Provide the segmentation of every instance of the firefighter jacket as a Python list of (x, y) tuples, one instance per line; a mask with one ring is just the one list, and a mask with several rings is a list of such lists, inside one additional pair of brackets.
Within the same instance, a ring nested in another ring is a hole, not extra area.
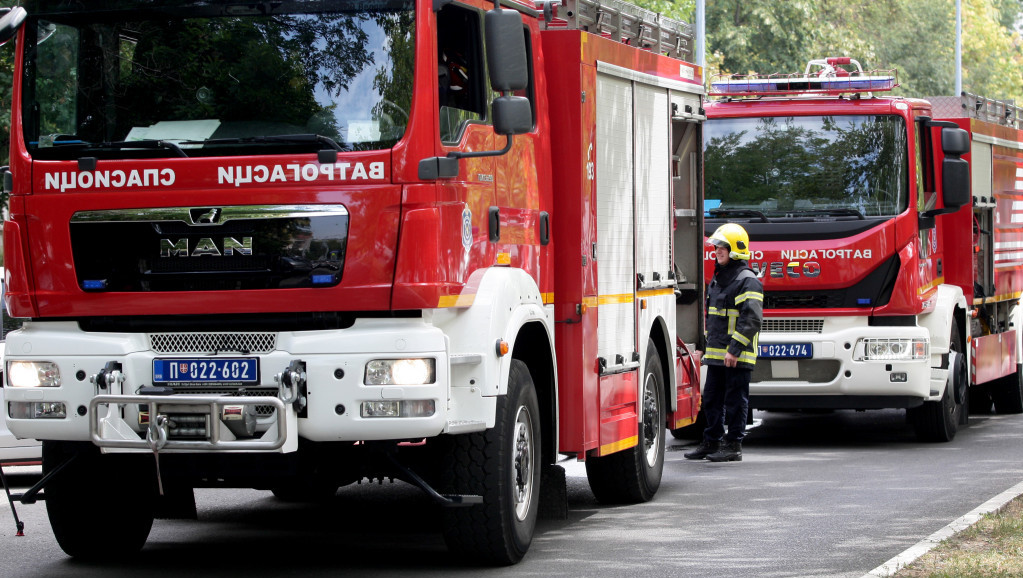
[(737, 367), (752, 370), (755, 365), (758, 349), (758, 334), (762, 323), (763, 303), (763, 287), (756, 275), (743, 260), (731, 260), (725, 266), (715, 265), (715, 273), (708, 289), (706, 319), (706, 350), (702, 360), (709, 365), (724, 365), (725, 353), (730, 352), (738, 358)]

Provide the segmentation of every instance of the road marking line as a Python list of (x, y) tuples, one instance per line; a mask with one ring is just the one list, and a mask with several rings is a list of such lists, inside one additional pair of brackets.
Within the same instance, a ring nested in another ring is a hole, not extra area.
[(1023, 494), (1023, 481), (992, 498), (965, 515), (952, 522), (923, 540), (864, 575), (863, 578), (890, 577), (919, 558), (935, 547), (942, 541), (969, 527), (978, 521), (986, 514), (997, 511), (1014, 498)]

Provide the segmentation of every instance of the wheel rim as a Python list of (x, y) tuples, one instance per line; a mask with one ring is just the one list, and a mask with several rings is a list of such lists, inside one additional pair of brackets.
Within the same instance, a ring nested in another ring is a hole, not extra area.
[(643, 395), (643, 426), (645, 459), (648, 467), (654, 467), (658, 461), (660, 437), (657, 433), (660, 424), (658, 402), (657, 403), (658, 385), (655, 376), (651, 373), (646, 376)]
[(530, 507), (533, 492), (534, 454), (534, 439), (532, 433), (532, 419), (526, 407), (522, 406), (517, 412), (513, 439), (514, 446), (513, 451), (513, 486), (515, 497), (515, 515), (520, 522), (527, 517)]

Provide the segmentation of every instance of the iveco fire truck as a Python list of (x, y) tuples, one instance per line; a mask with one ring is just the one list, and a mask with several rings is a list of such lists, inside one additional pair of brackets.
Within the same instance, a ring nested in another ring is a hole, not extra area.
[(516, 563), (529, 548), (541, 501), (563, 514), (565, 483), (561, 455), (583, 460), (593, 493), (604, 502), (649, 501), (661, 482), (665, 431), (690, 425), (699, 406), (698, 363), (687, 353), (702, 335), (701, 68), (687, 63), (692, 28), (622, 2), (568, 0), (556, 6), (507, 0), (492, 10), (481, 0), (294, 0), (279, 2), (224, 0), (26, 0), (0, 23), (7, 35), (17, 34), (10, 165), (4, 183), (10, 194), (10, 217), (3, 226), (8, 308), (25, 326), (7, 337), (6, 420), (16, 436), (43, 440), (44, 482), (20, 498), (31, 502), (42, 488), (55, 538), (67, 554), (88, 558), (142, 549), (155, 517), (194, 514), (193, 489), (210, 486), (264, 488), (285, 499), (329, 498), (346, 483), (395, 478), (417, 486), (441, 504), (442, 531), (450, 550), (499, 564)]
[(728, 76), (711, 83), (718, 100), (708, 105), (705, 132), (707, 234), (722, 221), (740, 221), (749, 232), (754, 256), (750, 263), (765, 283), (765, 316), (751, 388), (751, 406), (763, 409), (854, 409), (903, 408), (921, 440), (949, 441), (967, 421), (971, 402), (999, 412), (1022, 412), (1019, 299), (1023, 285), (1023, 141), (1017, 107), (968, 95), (930, 100), (876, 96), (898, 85), (894, 71), (867, 72), (849, 57), (812, 61), (801, 74)]

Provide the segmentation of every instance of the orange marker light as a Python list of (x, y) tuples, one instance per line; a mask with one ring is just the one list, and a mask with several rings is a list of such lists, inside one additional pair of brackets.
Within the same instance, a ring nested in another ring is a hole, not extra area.
[(505, 356), (509, 351), (509, 343), (503, 340), (498, 340), (496, 348), (496, 351), (499, 357)]

